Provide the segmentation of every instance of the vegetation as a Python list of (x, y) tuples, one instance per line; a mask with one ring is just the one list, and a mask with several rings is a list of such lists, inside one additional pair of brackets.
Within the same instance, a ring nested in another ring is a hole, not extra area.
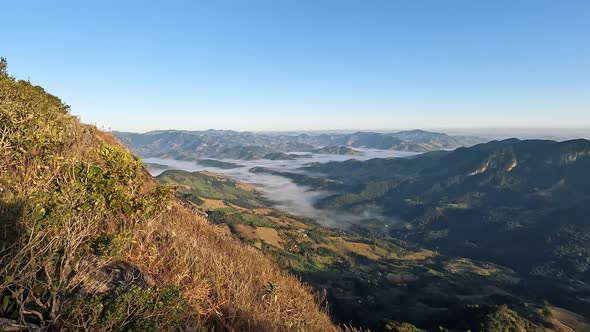
[(358, 225), (357, 231), (387, 238), (403, 239), (452, 255), (493, 262), (516, 270), (528, 280), (527, 287), (540, 290), (538, 301), (548, 301), (585, 315), (590, 315), (590, 306), (577, 295), (587, 292), (585, 284), (590, 281), (590, 227), (586, 222), (590, 213), (590, 178), (587, 171), (590, 167), (590, 140), (575, 140), (560, 142), (535, 140), (521, 141), (511, 138), (447, 152), (433, 152), (407, 159), (376, 159), (363, 162), (355, 161), (311, 165), (307, 170), (324, 174), (325, 178), (342, 183), (338, 193), (319, 202), (318, 207), (359, 211), (377, 206), (382, 207), (385, 214), (405, 221), (401, 226), (379, 234), (366, 225)]
[(171, 168), (167, 165), (166, 165), (155, 163), (144, 163), (143, 166), (148, 170), (165, 170)]
[[(68, 106), (41, 88), (8, 76), (5, 59), (0, 60), (0, 330), (170, 331), (175, 330), (338, 331), (326, 313), (324, 296), (329, 300), (331, 313), (338, 322), (391, 331), (447, 330), (452, 331), (517, 331), (558, 330), (566, 325), (581, 331), (590, 327), (586, 318), (549, 304), (558, 304), (587, 316), (588, 230), (583, 218), (588, 214), (588, 145), (584, 140), (561, 143), (506, 141), (449, 152), (437, 152), (410, 159), (376, 160), (311, 166), (316, 171), (329, 173), (329, 178), (293, 173), (277, 174), (316, 188), (329, 188), (341, 192), (321, 202), (327, 206), (360, 210), (368, 204), (385, 206), (387, 214), (400, 213), (407, 223), (383, 236), (364, 226), (351, 231), (322, 228), (311, 220), (276, 211), (253, 187), (210, 173), (165, 170), (156, 182), (144, 169), (144, 165), (110, 135), (82, 123), (68, 113)], [(359, 146), (372, 139), (385, 143), (403, 140), (358, 133), (345, 136)], [(306, 141), (303, 135), (300, 142), (274, 143), (270, 149), (291, 149)], [(419, 132), (404, 132), (424, 144), (434, 136)], [(207, 135), (253, 138), (246, 133), (211, 133)], [(246, 154), (268, 153), (265, 148), (249, 148)], [(516, 271), (484, 260), (488, 258), (514, 267)], [(285, 270), (312, 284), (314, 290)], [(317, 136), (317, 140), (335, 139)]]
[(411, 224), (411, 229), (395, 229), (390, 235), (407, 239), (438, 248), (452, 254), (466, 255), (473, 258), (493, 261), (527, 273), (545, 277), (585, 279), (590, 263), (587, 259), (590, 248), (588, 237), (590, 230), (584, 222), (589, 212), (587, 207), (590, 200), (590, 179), (586, 171), (590, 165), (590, 141), (578, 140), (564, 142), (507, 140), (500, 142), (493, 142), (451, 152), (439, 152), (408, 159), (372, 160), (365, 162), (332, 163), (312, 166), (311, 170), (328, 174), (327, 178), (344, 183), (342, 193), (324, 199), (318, 205), (322, 207), (353, 209), (361, 209), (376, 205), (383, 207), (386, 214), (400, 218)]
[(216, 200), (222, 200), (228, 203), (238, 204), (250, 208), (263, 207), (267, 205), (267, 200), (262, 197), (253, 187), (239, 183), (227, 178), (210, 173), (200, 172), (189, 172), (177, 170), (166, 170), (158, 176), (161, 181), (176, 185), (178, 191), (181, 196), (189, 200), (200, 197)]
[[(142, 164), (111, 136), (80, 122), (68, 113), (68, 106), (41, 88), (7, 76), (3, 59), (0, 74), (0, 219), (2, 233), (0, 239), (0, 330), (48, 329), (105, 331), (112, 330), (138, 331), (187, 329), (196, 330), (336, 330), (308, 287), (281, 270), (254, 248), (243, 245), (228, 236), (221, 228), (210, 225), (202, 215), (175, 197), (171, 187), (159, 184), (144, 171)], [(273, 285), (271, 297), (267, 291), (269, 283)]]
[(223, 169), (232, 169), (236, 168), (245, 167), (244, 166), (234, 163), (219, 161), (221, 160), (207, 159), (202, 159), (197, 161), (198, 164), (204, 166), (209, 167), (213, 167)]
[[(181, 194), (207, 212), (210, 222), (227, 228), (227, 232), (272, 257), (280, 266), (297, 274), (327, 296), (333, 317), (339, 322), (383, 331), (420, 331), (416, 326), (429, 330), (448, 329), (456, 331), (464, 331), (470, 328), (474, 331), (497, 331), (498, 324), (511, 328), (508, 318), (534, 326), (552, 326), (541, 317), (536, 319), (535, 325), (515, 312), (508, 315), (496, 314), (496, 309), (507, 303), (520, 303), (527, 294), (520, 290), (522, 286), (519, 274), (495, 264), (445, 256), (399, 241), (386, 241), (368, 236), (361, 236), (352, 232), (323, 228), (311, 220), (294, 216), (269, 207), (267, 201), (261, 199), (256, 206), (251, 206), (252, 195), (261, 195), (229, 179), (212, 173), (173, 171), (179, 175), (173, 178), (163, 174), (158, 178), (165, 183), (174, 183)], [(477, 303), (477, 310), (470, 307), (472, 303)], [(526, 311), (522, 315), (530, 316)]]

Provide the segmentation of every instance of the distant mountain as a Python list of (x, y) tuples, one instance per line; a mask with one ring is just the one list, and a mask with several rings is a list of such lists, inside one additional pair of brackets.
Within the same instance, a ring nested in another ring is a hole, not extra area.
[(344, 135), (323, 136), (322, 139), (331, 144), (338, 144), (352, 147), (391, 150), (422, 152), (445, 149), (454, 149), (459, 147), (468, 146), (484, 142), (486, 140), (478, 137), (456, 136), (452, 136), (442, 133), (429, 132), (420, 130), (414, 130), (410, 131), (403, 131), (395, 133), (358, 132)]
[(482, 144), (449, 152), (433, 152), (406, 159), (375, 159), (363, 162), (353, 160), (339, 163), (313, 164), (305, 169), (315, 174), (324, 174), (327, 178), (343, 183), (345, 190), (318, 203), (322, 207), (361, 210), (368, 206), (379, 205), (389, 215), (398, 217), (406, 222), (405, 226), (390, 233), (452, 253), (474, 258), (490, 260), (535, 275), (562, 278), (568, 277), (590, 281), (590, 171), (590, 140), (575, 140), (563, 142), (510, 139)]
[(420, 130), (410, 130), (408, 131), (401, 131), (396, 133), (390, 134), (392, 136), (402, 140), (423, 144), (431, 150), (448, 149), (454, 149), (459, 147), (476, 145), (483, 142), (482, 138), (469, 136), (451, 136), (443, 133), (431, 132)]
[(482, 138), (462, 136), (451, 136), (441, 133), (436, 133), (417, 130), (391, 133), (358, 132), (350, 134), (343, 134), (339, 133), (314, 135), (306, 134), (275, 134), (244, 132), (209, 130), (205, 131), (181, 131), (169, 130), (149, 132), (143, 134), (120, 132), (113, 132), (117, 137), (136, 153), (142, 157), (155, 157), (188, 160), (196, 160), (202, 158), (260, 159), (269, 153), (312, 152), (324, 147), (338, 146), (349, 147), (423, 152), (444, 149), (451, 149), (483, 142)]
[(329, 146), (325, 147), (314, 150), (314, 153), (323, 154), (344, 155), (362, 155), (362, 152), (349, 148), (345, 146)]
[(226, 148), (210, 156), (217, 159), (235, 159), (250, 160), (263, 159), (270, 154), (275, 153), (270, 149), (262, 146), (251, 145), (247, 146), (237, 146)]
[(311, 157), (311, 154), (289, 154), (281, 152), (274, 152), (268, 154), (263, 157), (263, 159), (276, 160), (295, 160), (299, 158), (307, 158)]
[(316, 149), (315, 146), (310, 144), (290, 141), (290, 142), (271, 143), (266, 146), (274, 151), (286, 153), (293, 152), (312, 152)]
[(207, 167), (213, 167), (223, 169), (231, 169), (244, 167), (243, 165), (235, 164), (237, 163), (224, 162), (219, 160), (209, 159), (202, 159), (197, 161), (198, 164)]

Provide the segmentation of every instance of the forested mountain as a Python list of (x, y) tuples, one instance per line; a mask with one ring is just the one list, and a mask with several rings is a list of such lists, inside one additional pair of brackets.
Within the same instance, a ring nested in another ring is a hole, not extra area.
[[(189, 172), (169, 169), (157, 177), (165, 183), (176, 185), (180, 195), (207, 212), (211, 222), (224, 226), (235, 236), (268, 254), (280, 265), (303, 278), (318, 290), (326, 292), (333, 317), (340, 322), (369, 328), (373, 331), (419, 331), (408, 322), (428, 331), (502, 331), (507, 329), (517, 331), (543, 331), (547, 329), (568, 332), (568, 326), (582, 329), (589, 327), (587, 320), (570, 311), (550, 305), (542, 292), (535, 292), (539, 287), (530, 286), (526, 277), (508, 268), (493, 263), (446, 255), (401, 240), (380, 238), (372, 235), (323, 227), (311, 219), (299, 217), (272, 208), (272, 203), (253, 187), (219, 175), (205, 172)], [(272, 170), (252, 169), (256, 172)], [(294, 176), (294, 181), (305, 181)], [(297, 175), (289, 172), (283, 176)]]
[(581, 139), (562, 142), (511, 139), (503, 141), (496, 141), (448, 152), (437, 151), (405, 159), (375, 159), (363, 162), (353, 160), (311, 165), (305, 169), (316, 177), (322, 176), (340, 184), (338, 193), (321, 200), (316, 204), (323, 208), (361, 211), (374, 206), (382, 207), (385, 214), (396, 218), (401, 221), (386, 234), (394, 238), (402, 238), (448, 254), (490, 261), (512, 268), (526, 275), (544, 280), (552, 279), (569, 284), (571, 300), (578, 300), (578, 308), (585, 307), (586, 315), (590, 312), (582, 299), (590, 290), (586, 283), (590, 281), (590, 171), (590, 141)]
[[(250, 172), (285, 177), (312, 190), (326, 192), (314, 205), (331, 213), (337, 223), (339, 210), (358, 214), (378, 210), (387, 221), (388, 228), (383, 228), (383, 221), (367, 218), (350, 229), (361, 236), (392, 241), (402, 240), (451, 257), (461, 257), (492, 263), (514, 270), (518, 275), (520, 289), (505, 291), (521, 300), (484, 302), (490, 304), (508, 304), (526, 299), (539, 303), (548, 302), (586, 315), (590, 315), (590, 306), (583, 300), (589, 295), (590, 231), (588, 224), (590, 197), (590, 182), (587, 170), (590, 166), (590, 144), (587, 140), (555, 141), (509, 139), (459, 148), (455, 150), (438, 150), (407, 158), (378, 159), (308, 164), (296, 172), (258, 167), (251, 168)], [(300, 135), (300, 140), (290, 141), (296, 144), (324, 145), (338, 153), (339, 147), (361, 147), (406, 149), (409, 144), (419, 144), (423, 149), (442, 148), (441, 142), (446, 139), (445, 147), (451, 147), (450, 136), (420, 131), (411, 131), (392, 134), (363, 133), (345, 134)], [(288, 160), (295, 157), (286, 152), (265, 154), (267, 147), (246, 145), (229, 149), (225, 151), (260, 151), (259, 156), (279, 160)], [(216, 137), (242, 134), (213, 132)], [(244, 134), (252, 139), (264, 137), (257, 134)], [(276, 144), (278, 136), (271, 139)]]

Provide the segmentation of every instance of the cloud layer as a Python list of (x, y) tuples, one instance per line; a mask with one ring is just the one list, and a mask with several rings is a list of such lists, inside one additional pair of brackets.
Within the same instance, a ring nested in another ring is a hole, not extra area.
[[(334, 227), (344, 229), (368, 219), (377, 219), (384, 227), (397, 222), (393, 219), (384, 217), (378, 209), (366, 210), (357, 214), (341, 211), (322, 209), (318, 209), (314, 205), (318, 200), (331, 194), (329, 191), (313, 191), (308, 187), (296, 184), (289, 179), (280, 176), (263, 173), (252, 173), (248, 171), (253, 167), (265, 167), (275, 170), (302, 173), (299, 168), (308, 163), (319, 162), (342, 161), (352, 159), (351, 156), (315, 154), (309, 158), (302, 158), (295, 160), (254, 160), (250, 161), (225, 159), (221, 161), (236, 163), (245, 166), (240, 168), (230, 169), (223, 169), (212, 167), (205, 167), (194, 162), (157, 158), (145, 158), (143, 163), (149, 163), (165, 165), (172, 169), (177, 169), (187, 171), (207, 171), (222, 174), (242, 182), (254, 185), (269, 199), (274, 202), (275, 207), (293, 214), (314, 219), (320, 224), (327, 227)], [(385, 150), (360, 149), (364, 154), (360, 156), (353, 156), (358, 160), (366, 160), (374, 158), (407, 157), (416, 154), (414, 153)], [(165, 170), (151, 167), (150, 173), (156, 176)]]

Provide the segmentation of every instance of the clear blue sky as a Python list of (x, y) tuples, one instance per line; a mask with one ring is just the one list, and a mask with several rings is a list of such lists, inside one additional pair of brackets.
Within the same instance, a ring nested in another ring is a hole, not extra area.
[(297, 0), (142, 1), (50, 1), (2, 0), (0, 6), (0, 55), (8, 58), (10, 72), (17, 77), (30, 80), (62, 98), (85, 121), (116, 130), (145, 131), (155, 129), (226, 129), (251, 130), (432, 128), (499, 127), (590, 127), (590, 0), (393, 0), (381, 1), (359, 0)]

